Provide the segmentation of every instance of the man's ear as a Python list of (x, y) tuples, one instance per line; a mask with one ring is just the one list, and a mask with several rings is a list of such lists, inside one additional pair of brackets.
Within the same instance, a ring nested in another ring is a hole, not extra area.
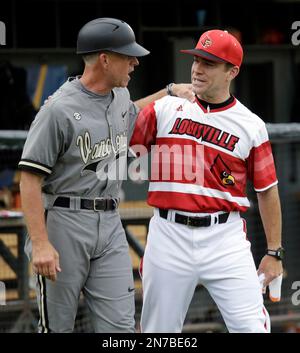
[(103, 52), (101, 53), (100, 53), (98, 58), (101, 63), (105, 66), (107, 66), (109, 59), (108, 55), (106, 54), (108, 53)]
[(231, 68), (230, 71), (230, 76), (231, 80), (235, 78), (239, 73), (239, 67), (237, 66), (235, 66)]
[(227, 78), (228, 78), (229, 81), (231, 81), (239, 74), (240, 70), (238, 66), (234, 66), (230, 68), (228, 74)]

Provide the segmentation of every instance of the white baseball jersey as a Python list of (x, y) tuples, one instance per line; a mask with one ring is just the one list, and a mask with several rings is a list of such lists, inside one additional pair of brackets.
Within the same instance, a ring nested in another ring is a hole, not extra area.
[[(264, 307), (261, 289), (245, 228), (245, 224), (239, 213), (250, 207), (246, 194), (246, 186), (247, 178), (251, 180), (256, 191), (266, 190), (277, 183), (276, 174), (270, 145), (264, 122), (232, 96), (223, 104), (211, 104), (198, 100), (194, 103), (175, 97), (166, 97), (146, 107), (139, 114), (131, 142), (134, 152), (139, 149), (136, 145), (141, 144), (152, 150), (152, 165), (148, 199), (149, 204), (155, 207), (154, 215), (150, 222), (143, 264), (143, 307), (141, 317), (141, 331), (145, 333), (156, 332), (181, 332), (188, 308), (197, 285), (202, 284), (208, 291), (220, 310), (229, 332), (270, 332), (270, 323), (268, 313)], [(206, 227), (194, 227), (176, 223), (175, 214), (199, 217), (210, 215), (214, 216), (226, 212), (230, 212), (228, 219), (225, 223), (217, 224), (213, 223)], [(167, 219), (161, 217), (159, 209), (169, 209)]]
[[(265, 123), (236, 99), (233, 95), (224, 103), (207, 105), (202, 101), (198, 99), (193, 103), (181, 98), (166, 96), (143, 109), (139, 114), (131, 142), (131, 146), (140, 144), (144, 145), (150, 150), (152, 144), (157, 146), (152, 151), (152, 167), (148, 198), (148, 203), (154, 207), (166, 209), (175, 209), (183, 211), (210, 213), (220, 211), (245, 211), (250, 205), (246, 195), (246, 183), (248, 178), (253, 183), (254, 189), (258, 192), (263, 191), (278, 183), (273, 158)], [(169, 157), (170, 161), (170, 170), (166, 171), (166, 161), (164, 147), (170, 146), (172, 152)]]

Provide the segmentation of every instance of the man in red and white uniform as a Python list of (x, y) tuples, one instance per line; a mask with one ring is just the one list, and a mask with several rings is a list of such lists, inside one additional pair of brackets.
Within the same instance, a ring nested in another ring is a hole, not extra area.
[[(181, 51), (195, 56), (191, 71), (192, 84), (196, 99), (194, 103), (177, 97), (167, 96), (149, 105), (140, 112), (130, 144), (135, 151), (139, 150), (138, 145), (143, 145), (152, 150), (152, 167), (148, 198), (148, 203), (155, 207), (154, 216), (151, 220), (143, 264), (143, 281), (144, 299), (141, 322), (142, 332), (180, 332), (191, 300), (197, 285), (202, 284), (208, 291), (218, 306), (230, 332), (270, 332), (269, 317), (263, 303), (262, 289), (258, 275), (264, 273), (264, 287), (282, 273), (281, 252), (281, 214), (274, 163), (265, 123), (230, 94), (230, 83), (238, 75), (244, 53), (239, 42), (226, 31), (210, 30), (201, 36), (195, 49)], [(250, 205), (246, 193), (247, 178), (251, 180), (257, 193), (259, 208), (268, 244), (268, 251), (261, 261), (258, 271), (256, 270), (246, 233), (245, 221), (240, 217), (240, 212), (246, 211)]]

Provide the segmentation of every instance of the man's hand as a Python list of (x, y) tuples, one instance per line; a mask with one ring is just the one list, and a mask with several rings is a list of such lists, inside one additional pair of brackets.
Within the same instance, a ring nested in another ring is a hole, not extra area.
[(32, 243), (32, 255), (33, 271), (37, 274), (44, 276), (52, 281), (55, 281), (57, 277), (57, 272), (62, 272), (59, 263), (59, 255), (57, 252), (48, 240), (39, 240)]
[[(172, 94), (172, 95), (177, 96), (181, 98), (184, 98), (192, 102), (196, 101), (195, 100), (195, 95), (193, 91), (192, 90), (192, 84), (177, 84), (173, 83), (171, 88)], [(141, 109), (145, 108), (147, 105), (161, 98), (166, 96), (168, 94), (166, 88), (164, 88), (157, 92), (144, 98), (134, 101), (135, 104)]]
[(194, 102), (195, 100), (195, 95), (193, 91), (192, 90), (192, 84), (185, 84), (183, 83), (179, 84), (175, 84), (175, 82), (172, 86), (172, 91), (173, 95), (177, 96), (181, 98), (184, 98), (190, 101), (190, 102)]
[(263, 288), (264, 288), (274, 279), (283, 273), (282, 261), (278, 260), (272, 256), (266, 255), (262, 258), (258, 270), (258, 275), (259, 275), (263, 273), (265, 277), (263, 283)]

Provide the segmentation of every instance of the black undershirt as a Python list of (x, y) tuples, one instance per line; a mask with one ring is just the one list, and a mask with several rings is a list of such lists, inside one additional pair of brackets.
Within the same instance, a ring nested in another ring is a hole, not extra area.
[(201, 99), (197, 96), (196, 97), (199, 103), (207, 110), (208, 105), (210, 109), (210, 110), (215, 109), (217, 109), (225, 107), (232, 103), (234, 101), (234, 97), (233, 95), (229, 95), (231, 96), (225, 101), (221, 103), (210, 103), (206, 101)]

